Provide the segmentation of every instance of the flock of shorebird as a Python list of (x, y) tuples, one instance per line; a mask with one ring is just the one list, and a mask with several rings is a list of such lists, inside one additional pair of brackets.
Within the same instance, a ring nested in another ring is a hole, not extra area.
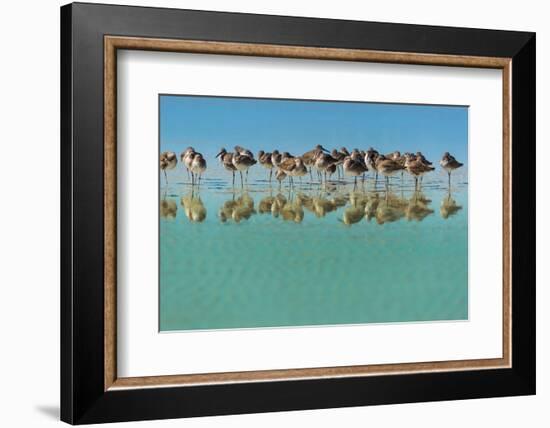
[[(398, 150), (385, 155), (372, 148), (365, 151), (354, 149), (350, 152), (344, 147), (339, 150), (335, 149), (330, 152), (321, 145), (316, 147), (300, 156), (294, 156), (287, 152), (280, 153), (277, 149), (270, 152), (259, 151), (256, 159), (251, 151), (240, 146), (235, 146), (234, 152), (228, 152), (223, 147), (216, 156), (227, 171), (231, 172), (234, 186), (236, 171), (240, 174), (241, 188), (248, 179), (248, 172), (251, 167), (258, 163), (269, 171), (269, 183), (275, 170), (275, 177), (280, 183), (287, 178), (291, 187), (294, 186), (294, 177), (300, 178), (309, 174), (312, 181), (314, 170), (320, 183), (326, 183), (336, 173), (339, 179), (345, 176), (354, 177), (354, 189), (357, 185), (357, 178), (362, 177), (364, 181), (367, 172), (372, 171), (377, 179), (380, 173), (385, 179), (387, 189), (390, 177), (397, 174), (406, 172), (414, 178), (416, 188), (424, 175), (435, 170), (432, 162), (428, 161), (421, 152), (401, 154)], [(198, 152), (192, 147), (188, 147), (180, 156), (180, 160), (190, 176), (192, 184), (200, 184), (202, 176), (207, 168), (207, 163), (202, 154)], [(448, 173), (449, 189), (451, 184), (451, 173), (464, 165), (446, 151), (440, 161), (440, 166)], [(166, 171), (175, 168), (178, 162), (176, 153), (168, 151), (160, 154), (160, 169), (164, 172), (166, 183), (168, 183)]]

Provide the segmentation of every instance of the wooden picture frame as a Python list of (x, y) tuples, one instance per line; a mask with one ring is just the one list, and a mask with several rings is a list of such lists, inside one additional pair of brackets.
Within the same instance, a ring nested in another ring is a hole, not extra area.
[[(62, 237), (61, 354), (62, 420), (73, 424), (240, 413), (528, 394), (535, 393), (535, 209), (535, 171), (518, 160), (535, 157), (535, 34), (529, 33), (360, 22), (87, 4), (74, 4), (61, 7)], [(491, 359), (257, 371), (129, 378), (117, 377), (116, 365), (116, 49), (128, 49), (215, 54), (491, 68), (503, 70), (503, 280), (503, 358)]]

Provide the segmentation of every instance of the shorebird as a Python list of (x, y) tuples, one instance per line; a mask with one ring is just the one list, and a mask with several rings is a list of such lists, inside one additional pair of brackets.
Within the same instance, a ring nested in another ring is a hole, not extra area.
[(280, 189), (282, 185), (282, 181), (286, 178), (287, 174), (283, 171), (284, 170), (278, 169), (275, 175), (275, 177), (279, 182), (279, 187)]
[(312, 176), (312, 168), (319, 153), (325, 152), (328, 153), (328, 150), (323, 147), (322, 145), (318, 144), (315, 148), (305, 153), (301, 156), (306, 167), (308, 167), (310, 175), (311, 180), (313, 179)]
[(384, 155), (381, 155), (376, 158), (375, 164), (377, 172), (384, 175), (386, 183), (386, 191), (388, 190), (389, 184), (389, 177), (400, 171), (404, 169), (404, 166), (397, 162), (391, 159), (386, 158)]
[(234, 188), (235, 182), (235, 173), (236, 169), (232, 162), (233, 154), (234, 153), (228, 153), (225, 148), (221, 148), (219, 153), (215, 157), (220, 157), (220, 161), (225, 169), (231, 172), (232, 172), (232, 184)]
[(292, 175), (293, 177), (293, 171), (296, 167), (296, 162), (294, 158), (293, 158), (288, 157), (283, 160), (280, 163), (278, 167), (280, 172), (282, 170), (285, 175), (285, 177), (288, 176), (290, 185), (292, 186), (293, 184)]
[(170, 170), (175, 168), (177, 164), (177, 157), (175, 153), (170, 151), (168, 151), (160, 154), (160, 169), (164, 172), (166, 184), (168, 184), (167, 175), (166, 170)]
[(190, 178), (190, 172), (185, 162), (185, 158), (190, 154), (195, 152), (195, 150), (193, 147), (189, 146), (180, 154), (180, 160), (181, 162), (184, 166), (186, 168), (188, 179)]
[(406, 157), (404, 165), (408, 173), (412, 175), (415, 179), (415, 190), (418, 186), (418, 178), (423, 176), (425, 173), (433, 171), (435, 168), (430, 166), (425, 163), (420, 159), (409, 154)]
[(342, 151), (338, 151), (337, 149), (333, 149), (331, 153), (331, 156), (335, 159), (336, 163), (334, 165), (334, 171), (330, 172), (330, 176), (331, 175), (336, 171), (338, 172), (338, 178), (340, 178), (340, 174), (342, 163), (343, 165), (344, 160), (347, 155)]
[(269, 183), (271, 183), (273, 171), (272, 153), (267, 153), (262, 150), (261, 149), (258, 153), (258, 160), (260, 164), (261, 165), (265, 168), (269, 170)]
[(294, 159), (295, 163), (295, 167), (292, 172), (292, 177), (299, 177), (300, 179), (307, 174), (307, 168), (304, 163), (302, 158), (298, 157), (297, 157), (295, 158)]
[(201, 153), (195, 152), (193, 158), (191, 162), (190, 168), (192, 177), (192, 185), (194, 185), (196, 181), (196, 177), (198, 176), (198, 182), (199, 186), (203, 174), (207, 167), (206, 161)]
[(245, 186), (244, 185), (242, 172), (245, 171), (246, 173), (246, 177), (248, 177), (248, 169), (252, 166), (258, 162), (252, 157), (239, 153), (234, 153), (232, 157), (232, 162), (235, 168), (239, 171), (241, 179), (241, 187)]
[(367, 168), (375, 172), (375, 181), (377, 181), (378, 173), (378, 171), (376, 165), (376, 161), (379, 156), (379, 153), (371, 147), (366, 151), (366, 153), (364, 157), (364, 161)]
[(314, 165), (317, 170), (319, 175), (324, 174), (324, 182), (326, 185), (327, 177), (327, 169), (332, 165), (336, 163), (336, 161), (330, 154), (319, 151), (315, 158)]
[(365, 153), (360, 151), (356, 148), (354, 149), (353, 149), (351, 154), (350, 156), (352, 160), (356, 162), (360, 162), (366, 169), (364, 173), (362, 175), (363, 181), (364, 183), (365, 178), (365, 174), (368, 169), (365, 162)]
[(463, 163), (458, 162), (449, 152), (445, 152), (440, 162), (440, 164), (444, 170), (448, 173), (448, 185), (450, 190), (451, 182), (451, 174), (454, 170), (459, 168), (463, 166)]
[(420, 161), (429, 166), (432, 166), (432, 162), (428, 161), (423, 154), (419, 151), (416, 154), (416, 159), (420, 160)]
[(302, 159), (300, 157), (294, 158), (295, 157), (286, 158), (286, 159), (280, 163), (279, 168), (281, 170), (289, 177), (289, 181), (292, 187), (294, 184), (293, 177), (301, 177), (307, 174), (307, 169), (304, 164)]
[(278, 168), (281, 162), (282, 155), (280, 154), (278, 150), (273, 150), (272, 154), (271, 155), (271, 160), (273, 167)]
[(253, 153), (249, 150), (238, 145), (234, 147), (235, 153), (250, 157), (250, 158), (254, 158)]
[[(233, 162), (235, 165), (235, 155), (240, 155), (240, 162), (242, 167), (245, 172), (246, 176), (246, 180), (248, 183), (248, 171), (249, 167), (257, 163), (252, 152), (249, 150), (237, 145), (233, 148), (235, 149), (235, 154), (233, 158)], [(241, 157), (246, 157), (250, 159), (248, 160), (244, 159)], [(247, 164), (248, 162), (248, 166), (245, 168)], [(253, 161), (254, 162), (249, 162), (249, 161)], [(237, 169), (239, 169), (238, 166)]]
[(353, 160), (351, 156), (347, 156), (344, 160), (343, 165), (343, 170), (346, 175), (354, 176), (354, 190), (357, 185), (357, 176), (362, 175), (368, 171), (367, 167), (361, 161), (357, 160)]
[[(188, 174), (188, 179), (191, 169), (191, 164), (193, 160), (194, 156), (196, 152), (193, 147), (188, 147), (181, 155), (181, 160), (183, 163), (186, 169)], [(193, 179), (192, 175), (191, 173), (191, 178)]]
[[(328, 178), (330, 181), (332, 174), (333, 176), (334, 172), (338, 171), (338, 176), (340, 175), (340, 171), (339, 166), (342, 164), (334, 163), (329, 166), (328, 166), (326, 170)], [(343, 165), (343, 160), (342, 163)], [(340, 178), (339, 176), (338, 178)]]

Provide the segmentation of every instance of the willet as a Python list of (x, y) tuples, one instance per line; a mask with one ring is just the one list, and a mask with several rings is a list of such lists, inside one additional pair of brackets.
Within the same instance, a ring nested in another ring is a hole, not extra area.
[(344, 160), (347, 155), (343, 152), (336, 149), (332, 149), (331, 156), (335, 159), (336, 163), (334, 165), (334, 171), (330, 172), (331, 171), (326, 171), (331, 173), (329, 174), (332, 175), (336, 170), (338, 173), (338, 179), (342, 178), (340, 176), (341, 168), (343, 164)]
[(228, 153), (225, 148), (221, 148), (219, 153), (215, 157), (220, 157), (220, 161), (225, 169), (231, 172), (232, 172), (232, 184), (234, 188), (235, 182), (235, 173), (236, 169), (232, 162), (233, 154), (234, 153)]
[(186, 168), (188, 180), (190, 177), (190, 171), (186, 164), (185, 160), (188, 155), (195, 152), (195, 150), (193, 147), (189, 146), (180, 154), (180, 160), (181, 162), (184, 166)]
[(356, 148), (354, 149), (353, 149), (351, 154), (350, 156), (353, 161), (361, 163), (365, 168), (365, 172), (362, 175), (363, 183), (365, 179), (365, 174), (368, 169), (365, 162), (365, 153), (361, 153), (361, 151)]
[(377, 172), (384, 175), (386, 183), (386, 192), (388, 191), (389, 183), (389, 177), (392, 176), (399, 171), (403, 170), (404, 166), (397, 162), (391, 159), (386, 158), (384, 155), (379, 155), (375, 163)]
[(273, 150), (271, 157), (271, 160), (273, 167), (278, 168), (281, 162), (282, 155), (280, 154), (278, 150)]
[(445, 152), (440, 162), (440, 164), (444, 170), (448, 173), (448, 186), (450, 190), (451, 184), (451, 174), (454, 170), (459, 168), (463, 166), (463, 163), (458, 162), (449, 152)]
[(342, 160), (342, 163), (338, 164), (340, 163), (333, 163), (332, 165), (328, 166), (326, 171), (327, 173), (328, 178), (330, 181), (332, 176), (337, 170), (338, 172), (338, 178), (339, 180), (340, 171), (339, 166), (344, 163), (343, 162)]
[(201, 153), (195, 152), (191, 163), (190, 168), (192, 176), (192, 185), (194, 185), (198, 175), (198, 183), (200, 186), (200, 180), (201, 182), (202, 175), (206, 170), (207, 166), (206, 161)]
[(286, 178), (287, 174), (283, 171), (284, 170), (278, 169), (275, 175), (275, 177), (279, 182), (279, 187), (280, 189), (282, 185), (282, 181)]
[(415, 179), (415, 191), (418, 187), (418, 178), (423, 176), (425, 173), (433, 171), (435, 168), (428, 165), (424, 163), (421, 159), (414, 157), (414, 159), (412, 155), (407, 155), (406, 157), (404, 166), (409, 174), (411, 174)]
[(376, 161), (379, 156), (379, 152), (370, 147), (366, 152), (364, 159), (365, 164), (369, 170), (371, 170), (375, 172), (375, 183), (376, 183), (378, 175), (378, 173), (376, 165)]
[(279, 170), (284, 172), (285, 176), (288, 176), (290, 186), (294, 185), (293, 184), (292, 175), (293, 177), (293, 171), (296, 167), (296, 162), (294, 158), (287, 157), (281, 161), (279, 165)]
[(253, 153), (249, 150), (238, 145), (234, 147), (235, 153), (250, 157), (250, 158), (254, 158), (254, 157)]
[(423, 154), (421, 153), (423, 152), (418, 151), (416, 154), (416, 159), (419, 160), (426, 165), (431, 166), (432, 166), (432, 162), (427, 160)]
[(327, 168), (336, 163), (336, 161), (330, 154), (319, 151), (315, 159), (314, 165), (317, 170), (319, 175), (324, 175), (324, 182), (326, 186), (327, 179)]
[(160, 169), (164, 172), (166, 184), (168, 184), (167, 175), (166, 170), (170, 170), (175, 168), (177, 164), (177, 157), (175, 153), (170, 151), (168, 151), (160, 154)]
[[(188, 173), (188, 178), (191, 171), (191, 164), (193, 160), (194, 156), (195, 152), (196, 153), (193, 147), (189, 147), (181, 154), (181, 159)], [(192, 172), (191, 174), (192, 181), (193, 181)]]
[(247, 178), (248, 176), (248, 169), (252, 166), (258, 162), (254, 158), (247, 155), (242, 154), (238, 153), (234, 153), (232, 157), (232, 162), (235, 168), (239, 171), (241, 179), (241, 187), (245, 186), (244, 185), (242, 172), (245, 171)]
[(323, 147), (322, 145), (318, 144), (314, 149), (309, 151), (305, 153), (301, 156), (306, 167), (308, 168), (310, 175), (311, 180), (313, 180), (312, 173), (312, 168), (314, 165), (317, 157), (319, 153), (326, 152), (328, 153), (328, 150)]
[[(241, 156), (239, 161), (244, 169), (246, 176), (246, 181), (248, 184), (248, 171), (249, 167), (257, 163), (252, 152), (251, 151), (238, 145), (234, 147), (235, 151), (235, 155), (241, 155), (239, 156)], [(250, 159), (249, 160), (243, 159), (242, 157), (246, 157)], [(248, 167), (244, 168), (244, 166), (248, 163), (249, 163)], [(234, 157), (233, 161), (235, 165), (235, 156)], [(252, 163), (248, 162), (250, 161), (254, 161)]]
[(272, 153), (267, 153), (262, 150), (261, 149), (258, 153), (258, 160), (260, 164), (261, 165), (265, 168), (269, 170), (269, 183), (271, 183), (273, 171)]
[(357, 160), (353, 160), (351, 156), (347, 156), (344, 160), (343, 165), (344, 174), (349, 175), (354, 177), (354, 190), (357, 186), (357, 176), (360, 176), (367, 172), (367, 168), (362, 161)]

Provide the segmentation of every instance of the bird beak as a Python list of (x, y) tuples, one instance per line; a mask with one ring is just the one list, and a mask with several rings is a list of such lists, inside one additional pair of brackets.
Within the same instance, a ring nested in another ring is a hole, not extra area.
[(329, 151), (323, 147), (321, 145), (321, 150), (327, 153), (329, 153)]
[(217, 157), (221, 156), (222, 152), (220, 152), (214, 157), (219, 158)]

